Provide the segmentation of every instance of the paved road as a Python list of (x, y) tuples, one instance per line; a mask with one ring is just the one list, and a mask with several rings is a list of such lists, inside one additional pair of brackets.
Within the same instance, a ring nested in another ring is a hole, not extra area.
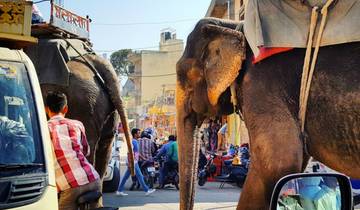
[[(122, 210), (133, 210), (137, 209), (156, 210), (179, 210), (179, 192), (173, 186), (162, 190), (158, 190), (149, 196), (145, 196), (143, 191), (126, 191), (129, 195), (125, 197), (116, 196), (115, 193), (105, 193), (103, 197), (104, 206), (118, 207)], [(214, 209), (227, 210), (231, 210), (235, 209), (240, 195), (241, 189), (233, 185), (226, 184), (223, 189), (219, 189), (220, 183), (208, 182), (202, 187), (198, 186), (195, 201), (195, 205), (194, 209), (200, 210), (209, 210)], [(126, 169), (125, 162), (127, 151), (126, 146), (121, 147), (120, 155), (121, 168), (120, 170), (122, 178)], [(130, 178), (126, 184), (126, 189), (129, 189), (131, 182)]]
[[(125, 197), (116, 196), (115, 193), (105, 193), (103, 199), (105, 206), (117, 207), (121, 210), (136, 210), (140, 209), (153, 210), (179, 210), (179, 193), (173, 186), (162, 190), (158, 190), (148, 197), (143, 191), (126, 191), (129, 195)], [(202, 187), (197, 186), (197, 190), (194, 209), (199, 210), (213, 210), (217, 209), (222, 210), (231, 210), (236, 209), (237, 202), (240, 195), (241, 189), (235, 186), (226, 184), (223, 189), (219, 189), (219, 183), (213, 182), (208, 182)], [(121, 172), (124, 173), (126, 169), (123, 162), (121, 168)], [(131, 183), (130, 178), (126, 185), (126, 189), (128, 189)], [(360, 210), (360, 204), (354, 208)], [(120, 159), (125, 160), (125, 156)]]
[[(179, 210), (179, 193), (174, 187), (170, 187), (162, 190), (158, 190), (149, 196), (145, 196), (143, 191), (126, 191), (129, 195), (125, 197), (120, 197), (115, 195), (115, 193), (108, 193), (104, 195), (104, 206), (119, 207), (119, 209), (130, 210), (140, 209), (153, 210)], [(209, 182), (204, 186), (197, 188), (197, 192), (195, 200), (195, 205), (194, 209), (209, 210), (215, 209), (228, 210), (232, 210), (236, 208), (237, 203), (241, 190), (240, 188), (233, 186), (229, 185), (225, 185), (224, 189), (219, 189), (219, 183)]]

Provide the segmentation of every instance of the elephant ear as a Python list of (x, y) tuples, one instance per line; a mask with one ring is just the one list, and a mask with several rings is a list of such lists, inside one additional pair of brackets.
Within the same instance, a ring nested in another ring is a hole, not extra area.
[(245, 47), (245, 37), (242, 32), (220, 26), (207, 24), (202, 29), (203, 34), (209, 37), (209, 41), (204, 51), (201, 59), (203, 63), (205, 77), (207, 85), (207, 92), (209, 101), (211, 105), (215, 106), (218, 102), (220, 95), (234, 82), (240, 71), (242, 64), (245, 59), (246, 48)]

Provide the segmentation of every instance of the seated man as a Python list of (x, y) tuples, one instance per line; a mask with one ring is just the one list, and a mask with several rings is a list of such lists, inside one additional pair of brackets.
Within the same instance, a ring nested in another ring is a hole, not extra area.
[(340, 192), (337, 179), (334, 177), (324, 176), (323, 178), (323, 182), (319, 184), (321, 188), (314, 196), (314, 202), (316, 209), (323, 210), (340, 210), (341, 208), (341, 199)]
[(0, 151), (2, 151), (0, 155), (0, 163), (6, 164), (23, 163), (29, 163), (33, 161), (35, 157), (34, 144), (33, 139), (29, 135), (25, 128), (24, 124), (18, 122), (10, 119), (4, 116), (0, 116)]
[[(66, 95), (62, 93), (57, 92), (53, 93), (49, 93), (46, 98), (46, 107), (45, 109), (50, 119), (48, 122), (52, 144), (55, 154), (55, 174), (56, 182), (59, 193), (59, 210), (69, 209), (78, 209), (77, 200), (78, 197), (85, 192), (98, 190), (101, 191), (101, 184), (99, 175), (94, 168), (88, 161), (85, 156), (90, 155), (90, 148), (87, 141), (83, 124), (80, 121), (64, 118), (68, 110)], [(95, 207), (101, 207), (100, 203), (92, 204), (91, 209)]]
[(139, 164), (141, 167), (142, 163), (143, 163), (147, 161), (151, 161), (156, 150), (156, 146), (154, 142), (151, 138), (151, 137), (147, 132), (143, 131), (141, 134), (141, 137), (139, 141)]
[(311, 210), (315, 210), (316, 208), (314, 202), (314, 198), (317, 193), (321, 190), (321, 187), (319, 186), (322, 179), (321, 177), (305, 177), (301, 179), (298, 179), (299, 192), (301, 196), (301, 205), (305, 208), (303, 209)]
[(172, 167), (177, 167), (178, 163), (178, 146), (176, 141), (176, 137), (174, 135), (170, 135), (168, 138), (168, 143), (162, 146), (158, 154), (155, 158), (155, 159), (159, 159), (164, 156), (165, 156), (165, 161), (162, 168), (161, 167), (160, 172), (159, 183), (160, 183), (159, 188), (163, 188), (165, 183), (165, 179), (169, 171)]

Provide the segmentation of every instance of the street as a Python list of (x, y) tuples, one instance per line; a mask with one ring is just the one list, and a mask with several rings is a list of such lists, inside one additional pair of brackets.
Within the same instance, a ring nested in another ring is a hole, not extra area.
[[(145, 196), (144, 191), (140, 190), (132, 191), (128, 191), (131, 184), (131, 179), (128, 179), (124, 192), (130, 195), (123, 197), (118, 196), (114, 193), (104, 193), (103, 200), (104, 206), (111, 207), (119, 207), (119, 209), (130, 210), (140, 209), (155, 210), (179, 210), (179, 192), (176, 188), (169, 185), (164, 189), (158, 190), (149, 196)], [(214, 209), (221, 209), (226, 210), (235, 209), (237, 204), (241, 189), (235, 186), (227, 184), (221, 189), (219, 189), (220, 183), (216, 182), (207, 182), (203, 187), (197, 186), (195, 202), (195, 206), (194, 209), (205, 209), (209, 210)], [(122, 163), (121, 172), (121, 178), (126, 169)]]
[[(143, 191), (124, 191), (130, 195), (123, 197), (118, 196), (113, 193), (105, 193), (103, 198), (104, 206), (111, 207), (117, 207), (122, 210), (136, 210), (140, 209), (153, 210), (179, 210), (179, 192), (173, 187), (169, 187), (162, 190), (158, 190), (149, 196), (145, 196)], [(221, 189), (219, 189), (219, 182), (208, 182), (202, 187), (198, 186), (196, 192), (195, 204), (194, 209), (197, 210), (213, 210), (217, 209), (226, 210), (231, 210), (235, 209), (240, 195), (241, 189), (235, 186), (227, 184)], [(130, 185), (130, 178), (126, 185), (126, 189), (128, 189)], [(360, 209), (360, 205), (356, 205), (354, 209)]]
[[(104, 193), (103, 198), (104, 207), (113, 207), (126, 210), (144, 209), (151, 210), (179, 210), (179, 192), (174, 187), (169, 185), (164, 189), (158, 190), (149, 196), (145, 196), (145, 192), (141, 190), (129, 191), (131, 183), (131, 178), (126, 182), (125, 193), (130, 194), (124, 197), (118, 196), (114, 193)], [(203, 186), (201, 187), (197, 185), (194, 210), (213, 210), (217, 209), (226, 210), (232, 210), (236, 208), (241, 189), (226, 183), (222, 189), (219, 189), (220, 183), (218, 182), (208, 182)], [(126, 169), (124, 161), (121, 165), (121, 178)], [(360, 209), (360, 204), (354, 208), (356, 209)], [(122, 152), (126, 151), (126, 148), (122, 147)], [(122, 161), (126, 156), (122, 156)]]
[[(115, 193), (108, 193), (104, 194), (104, 206), (119, 207), (119, 209), (130, 210), (138, 209), (157, 210), (179, 210), (179, 192), (174, 187), (170, 187), (162, 190), (158, 190), (149, 196), (145, 196), (143, 191), (124, 191), (130, 195), (124, 197), (116, 196)], [(202, 187), (197, 187), (195, 203), (194, 209), (221, 209), (226, 210), (235, 209), (236, 207), (241, 190), (240, 188), (226, 184), (223, 189), (219, 189), (219, 183), (213, 182), (208, 182)], [(128, 189), (130, 181), (128, 181), (126, 190)]]

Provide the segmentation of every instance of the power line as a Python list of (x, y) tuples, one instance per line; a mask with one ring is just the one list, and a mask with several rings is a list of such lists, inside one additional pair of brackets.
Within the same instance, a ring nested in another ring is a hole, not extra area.
[(158, 52), (163, 53), (173, 53), (182, 52), (185, 50), (175, 50), (171, 51), (147, 51), (140, 53), (143, 54), (153, 54)]
[(165, 24), (172, 23), (183, 22), (187, 22), (197, 20), (199, 19), (181, 19), (179, 20), (168, 21), (150, 22), (142, 22), (124, 23), (92, 23), (92, 25), (97, 26), (121, 26), (144, 25), (152, 25)]
[[(173, 53), (182, 52), (185, 50), (174, 50), (172, 51), (143, 51), (140, 53), (138, 54), (147, 54), (162, 53)], [(114, 52), (112, 51), (96, 51), (99, 52)]]
[[(158, 45), (154, 46), (156, 45), (152, 46), (143, 47), (135, 48), (124, 48), (126, 49), (137, 50), (143, 50), (148, 49), (157, 48), (160, 46)], [(171, 46), (182, 45), (184, 44), (182, 41), (181, 43), (177, 43), (162, 45), (165, 46)], [(110, 52), (119, 51), (117, 50), (96, 50), (94, 51), (101, 52)]]

